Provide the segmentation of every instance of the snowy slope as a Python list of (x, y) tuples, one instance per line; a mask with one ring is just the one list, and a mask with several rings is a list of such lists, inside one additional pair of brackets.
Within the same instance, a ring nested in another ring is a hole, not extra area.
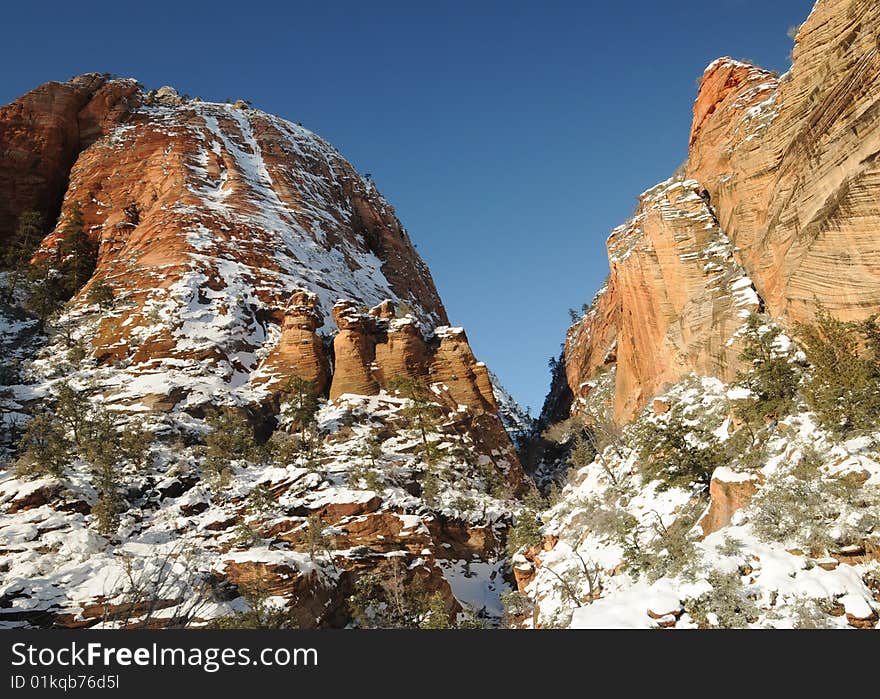
[[(809, 413), (803, 411), (783, 420), (771, 430), (761, 458), (755, 464), (737, 456), (714, 472), (712, 493), (722, 504), (725, 492), (739, 493), (743, 485), (758, 489), (753, 499), (749, 487), (728, 523), (704, 536), (702, 528), (709, 502), (701, 487), (661, 489), (661, 483), (643, 478), (637, 451), (629, 446), (610, 446), (588, 466), (572, 472), (555, 505), (543, 514), (546, 551), (523, 550), (513, 558), (523, 592), (535, 607), (539, 627), (594, 628), (694, 628), (740, 626), (755, 628), (874, 628), (880, 609), (880, 491), (880, 455), (876, 450), (878, 435), (840, 443), (815, 426)], [(728, 399), (739, 396), (716, 379), (690, 377), (661, 397), (665, 403), (683, 406), (695, 422), (708, 425), (724, 441), (729, 435)], [(789, 523), (786, 537), (776, 531), (814, 501), (818, 506), (815, 522)], [(818, 458), (817, 475), (800, 482), (796, 469)], [(840, 486), (853, 478), (861, 485), (844, 497)], [(831, 543), (805, 545), (819, 531)], [(664, 421), (649, 409), (638, 421)], [(531, 627), (534, 618), (527, 614), (521, 623)], [(632, 427), (624, 441), (634, 444)], [(787, 493), (794, 493), (791, 504), (785, 503)]]

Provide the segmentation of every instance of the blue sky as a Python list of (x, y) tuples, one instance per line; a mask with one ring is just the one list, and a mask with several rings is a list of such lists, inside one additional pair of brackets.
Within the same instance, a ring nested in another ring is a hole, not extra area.
[(370, 172), (396, 210), (430, 267), (453, 323), (465, 326), (477, 356), (487, 362), (522, 404), (539, 409), (548, 385), (547, 358), (558, 353), (568, 322), (567, 309), (589, 301), (608, 273), (604, 242), (610, 230), (631, 215), (640, 192), (670, 175), (685, 158), (696, 79), (714, 58), (729, 54), (784, 72), (792, 45), (786, 30), (806, 19), (814, 0), (704, 0), (605, 2), (333, 2), (127, 2), (84, 3), (16, 3), (4, 8), (4, 40), (0, 44), (0, 103), (5, 103), (41, 83), (92, 71), (135, 77), (149, 88), (170, 84), (182, 92), (207, 99), (246, 98), (257, 107), (303, 124), (329, 140), (362, 172)]

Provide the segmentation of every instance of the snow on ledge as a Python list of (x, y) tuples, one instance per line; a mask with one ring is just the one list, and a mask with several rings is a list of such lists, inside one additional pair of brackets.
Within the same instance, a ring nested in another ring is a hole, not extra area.
[(434, 334), (439, 338), (462, 336), (465, 332), (463, 327), (440, 326), (434, 329)]
[(732, 483), (753, 481), (757, 480), (757, 476), (752, 473), (737, 472), (726, 466), (723, 466), (716, 468), (712, 475), (712, 480), (727, 483)]

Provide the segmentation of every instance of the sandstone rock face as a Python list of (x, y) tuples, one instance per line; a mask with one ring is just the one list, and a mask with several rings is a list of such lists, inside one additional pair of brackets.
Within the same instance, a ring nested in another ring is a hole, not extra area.
[[(671, 180), (643, 194), (635, 218), (613, 232), (607, 243), (611, 275), (587, 314), (568, 331), (563, 366), (550, 395), (569, 395), (573, 410), (586, 400), (600, 371), (616, 368), (612, 413), (619, 422), (627, 420), (665, 386), (692, 372), (728, 380), (738, 368), (736, 334), (747, 311), (765, 311), (784, 324), (813, 319), (817, 301), (842, 319), (860, 319), (880, 310), (880, 261), (876, 239), (880, 141), (880, 59), (876, 37), (880, 31), (880, 6), (866, 0), (820, 0), (797, 36), (793, 69), (781, 78), (759, 68), (730, 59), (720, 59), (706, 69), (694, 108), (689, 157), (683, 178)], [(550, 420), (565, 416), (564, 406), (555, 405)]]
[[(876, 154), (880, 153), (880, 59), (877, 38), (880, 22), (880, 7), (869, 0), (820, 0), (797, 36), (792, 70), (779, 80), (758, 69), (722, 59), (708, 68), (697, 103), (687, 172), (708, 190), (722, 226), (730, 237), (771, 314), (786, 321), (811, 320), (817, 300), (842, 319), (860, 319), (880, 308), (880, 277), (876, 239), (878, 167)], [(723, 78), (729, 88), (718, 89)]]
[(25, 210), (40, 210), (49, 228), (59, 213), (70, 170), (80, 152), (124, 120), (130, 108), (138, 102), (138, 87), (132, 80), (109, 80), (97, 74), (87, 74), (63, 83), (47, 83), (0, 109), (0, 235), (0, 243), (6, 240), (16, 226), (18, 216)]
[(565, 358), (577, 356), (579, 361), (566, 361), (565, 367), (568, 384), (577, 390), (578, 395), (582, 395), (582, 382), (594, 374), (597, 369), (615, 366), (617, 359), (617, 343), (620, 308), (617, 304), (618, 295), (615, 286), (618, 280), (612, 275), (596, 295), (584, 319), (570, 328), (565, 342)]
[(345, 393), (360, 395), (373, 395), (379, 392), (379, 385), (373, 374), (377, 330), (375, 317), (369, 313), (359, 313), (356, 303), (343, 301), (334, 305), (334, 319), (340, 329), (334, 340), (335, 369), (333, 382), (330, 391), (331, 400)]
[(437, 334), (440, 339), (440, 344), (434, 355), (431, 367), (431, 374), (435, 381), (440, 382), (447, 388), (450, 398), (458, 404), (491, 412), (497, 411), (497, 406), (491, 384), (490, 375), (484, 363), (477, 362), (471, 350), (463, 328), (437, 328)]
[[(247, 403), (280, 386), (292, 374), (303, 375), (323, 391), (329, 386), (331, 359), (323, 341), (338, 330), (331, 310), (340, 298), (368, 308), (389, 299), (408, 304), (416, 325), (393, 338), (387, 371), (407, 368), (394, 362), (412, 362), (422, 335), (449, 322), (430, 275), (393, 211), (369, 180), (360, 177), (336, 151), (311, 131), (246, 106), (184, 100), (170, 89), (144, 95), (134, 81), (109, 81), (89, 74), (63, 84), (48, 83), (0, 112), (0, 148), (6, 154), (0, 168), (0, 231), (10, 232), (20, 210), (37, 207), (61, 218), (42, 244), (46, 250), (55, 245), (75, 205), (82, 210), (86, 230), (99, 245), (95, 274), (74, 301), (81, 315), (88, 316), (86, 297), (91, 284), (98, 280), (110, 284), (119, 303), (81, 337), (100, 366), (119, 364), (131, 378), (117, 400), (169, 407), (204, 402), (221, 390), (230, 390)], [(339, 349), (373, 361), (372, 329), (364, 327), (362, 348), (355, 327), (344, 327)], [(338, 380), (350, 390), (373, 393), (378, 387), (370, 369), (360, 380)]]
[(742, 324), (742, 314), (759, 309), (760, 301), (747, 274), (735, 260), (733, 248), (701, 194), (699, 183), (692, 180), (671, 180), (642, 195), (639, 209), (631, 221), (614, 231), (608, 241), (611, 274), (605, 287), (600, 291), (584, 318), (569, 331), (565, 351), (565, 376), (576, 403), (589, 398), (597, 372), (616, 366), (613, 413), (616, 420), (626, 420), (664, 387), (690, 372), (731, 378), (738, 350), (734, 334)]
[(375, 374), (377, 382), (384, 387), (388, 388), (395, 377), (423, 378), (430, 383), (434, 377), (429, 377), (430, 349), (417, 324), (410, 319), (389, 319), (385, 334), (385, 342), (377, 343), (375, 347)]
[(741, 312), (758, 309), (759, 300), (752, 290), (750, 279), (734, 260), (730, 242), (718, 226), (695, 181), (664, 183), (643, 196), (639, 212), (628, 225), (612, 233), (608, 246), (615, 286), (621, 300), (618, 319), (617, 364), (614, 416), (620, 420), (629, 417), (665, 385), (690, 372), (729, 378), (730, 352), (733, 335), (742, 323)]

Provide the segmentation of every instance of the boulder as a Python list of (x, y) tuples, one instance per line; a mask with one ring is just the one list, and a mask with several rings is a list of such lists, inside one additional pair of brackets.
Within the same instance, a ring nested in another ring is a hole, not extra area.
[(760, 480), (758, 475), (735, 472), (725, 466), (716, 469), (711, 478), (709, 491), (710, 499), (710, 506), (699, 522), (704, 537), (721, 529), (730, 523), (735, 513), (748, 505), (757, 490)]

